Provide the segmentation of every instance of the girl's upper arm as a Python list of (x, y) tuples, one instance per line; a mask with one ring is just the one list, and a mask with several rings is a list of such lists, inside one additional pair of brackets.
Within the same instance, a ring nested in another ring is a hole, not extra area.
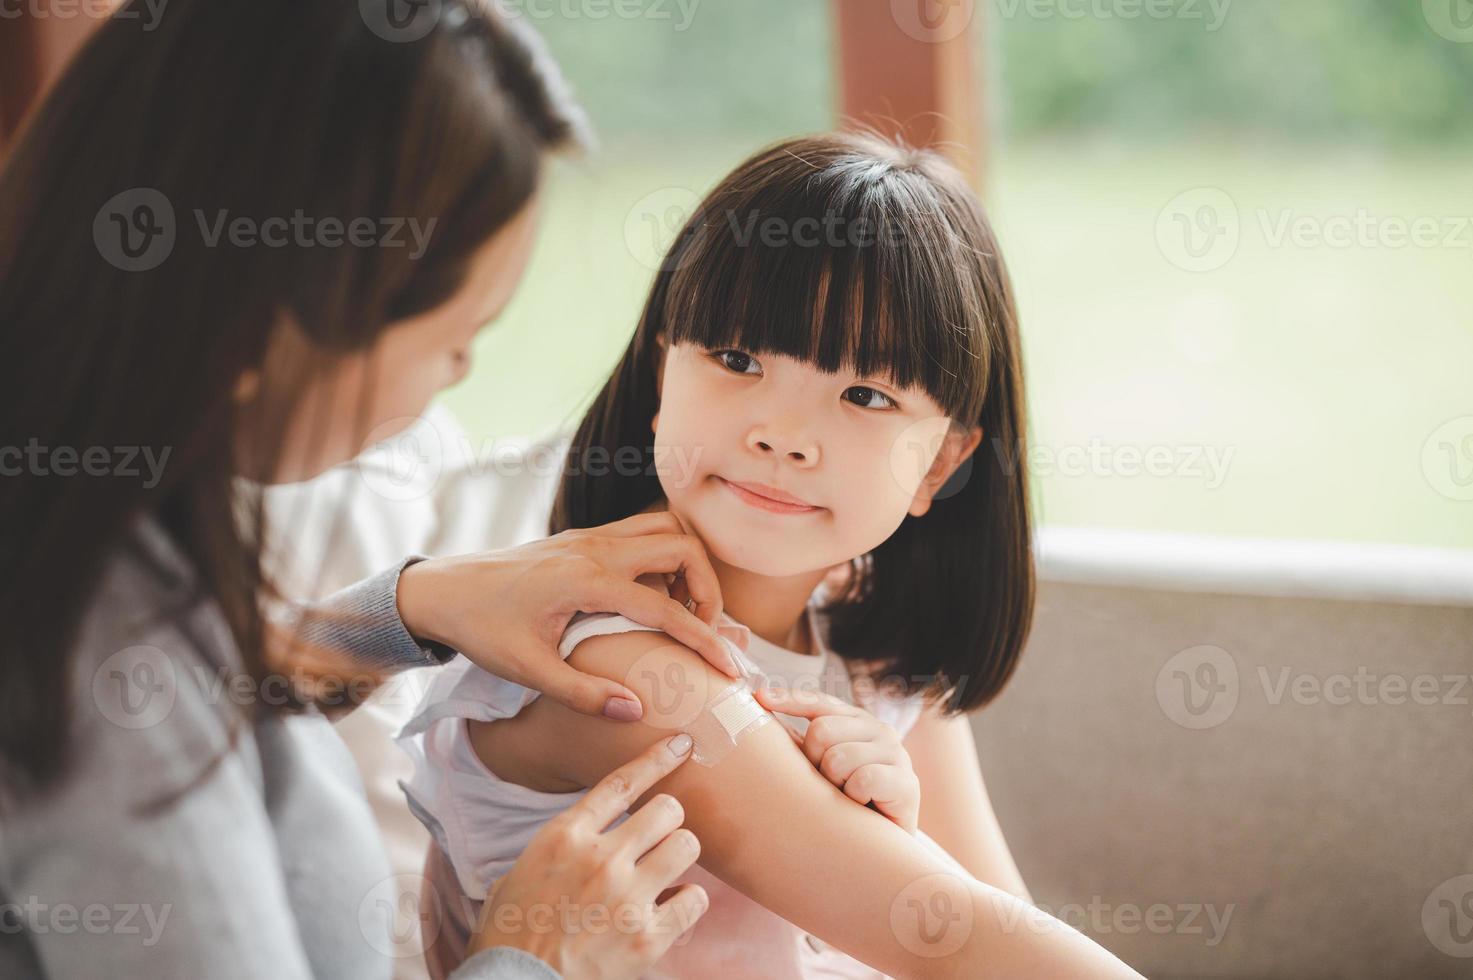
[(987, 793), (970, 724), (964, 715), (943, 717), (935, 705), (928, 706), (903, 741), (921, 787), (919, 827), (978, 878), (1029, 902), (1031, 897), (1009, 849)]
[[(942, 859), (880, 814), (852, 802), (812, 767), (782, 726), (771, 722), (748, 732), (722, 761), (708, 768), (690, 760), (648, 793), (667, 792), (683, 804), (686, 824), (701, 840), (701, 866), (770, 910), (873, 967), (895, 977), (975, 977), (987, 973), (1041, 977), (1136, 976), (1093, 942), (997, 889), (952, 871)], [(597, 637), (581, 643), (570, 658), (576, 668), (620, 681), (635, 691), (647, 708), (644, 721), (620, 723), (578, 714), (544, 697), (524, 713), (541, 741), (545, 766), (557, 767), (559, 776), (587, 787), (657, 739), (689, 724), (692, 698), (707, 703), (732, 683), (693, 653), (661, 634), (644, 632)]]

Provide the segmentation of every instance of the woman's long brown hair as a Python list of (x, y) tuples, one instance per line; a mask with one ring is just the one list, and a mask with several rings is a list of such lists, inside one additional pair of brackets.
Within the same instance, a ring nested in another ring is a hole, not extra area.
[[(435, 308), (461, 287), (470, 257), (531, 199), (547, 151), (574, 140), (579, 120), (536, 39), (476, 1), (446, 0), (432, 29), (413, 40), (373, 29), (352, 0), (172, 0), (155, 22), (136, 1), (100, 26), (21, 134), (0, 177), (0, 446), (146, 447), (170, 453), (160, 482), (125, 475), (61, 477), (32, 472), (0, 478), (0, 563), (7, 581), (0, 593), (0, 765), (8, 788), (41, 787), (65, 773), (72, 712), (71, 652), (79, 624), (106, 562), (143, 514), (156, 516), (200, 574), (191, 602), (214, 601), (223, 610), (247, 670), (260, 681), (268, 669), (261, 601), (269, 586), (261, 567), (262, 507), (232, 489), (242, 444), (272, 447), (280, 440), (271, 423), (242, 440), (232, 394), (243, 371), (261, 366), (273, 324), (288, 316), (325, 357), (368, 348), (392, 322)], [(435, 221), (427, 249), (287, 242), (280, 247), (233, 247), (228, 238), (211, 243), (195, 223), (225, 214), (255, 220), (309, 218)], [(161, 194), (174, 209), (177, 240), (160, 266), (129, 272), (104, 256), (93, 227), (106, 201), (140, 188)]]
[(886, 542), (852, 562), (847, 587), (828, 604), (832, 646), (846, 657), (871, 663), (875, 677), (900, 680), (906, 690), (945, 691), (947, 711), (981, 707), (1001, 690), (1016, 666), (1030, 627), (1035, 588), (1025, 450), (1023, 373), (1016, 312), (1008, 276), (989, 223), (961, 174), (934, 152), (904, 147), (865, 133), (788, 139), (744, 161), (714, 189), (682, 228), (659, 270), (630, 345), (574, 435), (569, 458), (641, 448), (646, 456), (641, 476), (589, 476), (579, 467), (564, 473), (550, 529), (594, 526), (638, 513), (662, 497), (648, 434), (658, 403), (659, 340), (798, 357), (826, 372), (890, 375), (901, 386), (918, 384), (931, 394), (955, 422), (983, 429), (984, 444), (949, 482), (925, 517), (908, 517)]

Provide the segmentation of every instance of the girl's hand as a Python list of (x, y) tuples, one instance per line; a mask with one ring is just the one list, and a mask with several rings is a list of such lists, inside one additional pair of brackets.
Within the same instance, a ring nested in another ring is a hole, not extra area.
[(829, 781), (858, 803), (871, 806), (908, 832), (916, 832), (920, 800), (920, 787), (909, 756), (895, 730), (865, 710), (826, 694), (765, 687), (756, 690), (756, 700), (771, 711), (811, 719), (805, 734), (800, 743), (805, 755)]
[[(681, 827), (685, 814), (679, 803), (663, 793), (653, 797), (616, 828), (605, 829), (636, 800), (688, 758), (693, 742), (684, 734), (661, 740), (592, 787), (583, 799), (541, 827), (512, 869), (497, 882), (483, 907), (477, 931), (471, 937), (465, 956), (496, 946), (513, 946), (533, 954), (569, 980), (630, 980), (643, 975), (708, 908), (710, 899), (698, 884), (684, 884), (660, 901), (660, 896), (695, 863), (701, 847), (693, 833)], [(614, 927), (590, 928), (587, 923), (592, 914)]]
[[(397, 597), (400, 616), (411, 635), (451, 646), (486, 671), (540, 692), (578, 712), (636, 721), (644, 712), (636, 696), (620, 683), (584, 674), (565, 663), (556, 650), (571, 617), (578, 612), (615, 612), (670, 635), (734, 678), (741, 672), (713, 627), (721, 615), (720, 587), (700, 540), (688, 533), (674, 513), (644, 513), (598, 528), (566, 531), (550, 538), (503, 551), (424, 560), (406, 567), (400, 576)], [(679, 574), (670, 598), (634, 580), (645, 573)]]

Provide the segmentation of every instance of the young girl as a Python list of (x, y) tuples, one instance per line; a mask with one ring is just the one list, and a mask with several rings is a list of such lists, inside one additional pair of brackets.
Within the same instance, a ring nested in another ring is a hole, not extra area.
[[(632, 752), (677, 729), (696, 737), (695, 760), (664, 781), (649, 805), (682, 807), (689, 830), (670, 835), (645, 860), (676, 862), (700, 847), (700, 863), (685, 880), (708, 893), (709, 912), (656, 966), (663, 977), (1095, 976), (1135, 975), (1083, 936), (1034, 911), (991, 810), (964, 712), (987, 704), (1011, 676), (1029, 628), (1033, 591), (1026, 471), (1004, 463), (1019, 456), (1024, 434), (1022, 375), (1013, 299), (996, 241), (964, 178), (934, 154), (855, 134), (787, 140), (746, 160), (712, 192), (672, 245), (627, 352), (576, 432), (553, 516), (553, 532), (668, 508), (704, 542), (721, 584), (724, 636), (746, 646), (747, 682), (736, 685), (668, 637), (613, 614), (575, 617), (560, 650), (578, 668), (625, 682), (646, 706), (642, 722), (623, 725), (580, 715), (465, 663), (445, 669), (400, 737), (418, 763), (407, 797), (436, 840), (426, 874), (447, 918), (429, 959), (439, 975), (463, 956), (466, 925), (533, 834)], [(541, 910), (551, 928), (618, 928), (617, 910), (582, 909)], [(628, 459), (633, 446), (644, 465), (611, 473), (593, 462)], [(711, 721), (734, 716), (735, 738)]]

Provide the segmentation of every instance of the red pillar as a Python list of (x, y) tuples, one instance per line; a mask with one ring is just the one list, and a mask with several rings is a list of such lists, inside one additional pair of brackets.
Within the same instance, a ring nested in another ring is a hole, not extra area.
[(982, 91), (975, 68), (973, 48), (982, 29), (983, 5), (975, 0), (832, 0), (841, 125), (867, 126), (916, 144), (941, 149), (979, 185), (985, 164)]

